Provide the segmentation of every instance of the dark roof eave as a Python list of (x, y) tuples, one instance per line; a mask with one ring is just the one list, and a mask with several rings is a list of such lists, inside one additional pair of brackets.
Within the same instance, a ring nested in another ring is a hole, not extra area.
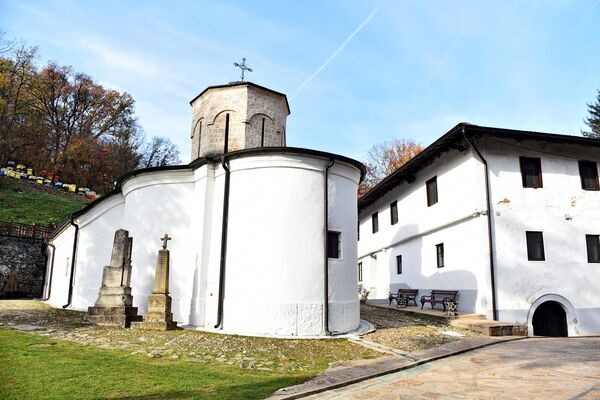
[(485, 135), (499, 137), (508, 137), (523, 140), (541, 140), (554, 143), (573, 144), (577, 144), (600, 147), (600, 139), (596, 139), (577, 136), (538, 132), (480, 126), (462, 122), (454, 127), (412, 159), (382, 180), (368, 192), (359, 199), (358, 206), (359, 211), (363, 210), (375, 202), (381, 197), (398, 185), (410, 175), (414, 174), (434, 158), (443, 152), (447, 151), (457, 142), (462, 140), (462, 134), (463, 130), (470, 137), (481, 135)]
[(289, 103), (286, 95), (282, 93), (260, 85), (247, 81), (241, 81), (237, 82), (232, 82), (227, 84), (210, 86), (206, 88), (189, 102), (190, 106), (200, 97), (208, 91), (212, 89), (216, 89), (237, 86), (246, 85), (255, 87), (272, 93), (281, 96), (285, 98), (287, 110), (289, 116), (291, 113)]
[(155, 172), (183, 170), (189, 169), (194, 170), (206, 164), (220, 162), (223, 158), (230, 159), (240, 158), (253, 155), (262, 154), (296, 154), (313, 156), (326, 159), (330, 159), (340, 161), (355, 167), (360, 171), (360, 180), (362, 180), (366, 172), (365, 166), (360, 162), (348, 157), (331, 153), (310, 149), (290, 147), (265, 147), (263, 148), (246, 149), (228, 153), (225, 155), (199, 158), (185, 165), (181, 165), (147, 168), (131, 171), (125, 174), (118, 179), (113, 190), (89, 204), (85, 207), (78, 211), (73, 213), (53, 231), (48, 240), (53, 240), (68, 225), (70, 220), (80, 216), (101, 204), (112, 196), (121, 192), (123, 183), (130, 178), (141, 174)]

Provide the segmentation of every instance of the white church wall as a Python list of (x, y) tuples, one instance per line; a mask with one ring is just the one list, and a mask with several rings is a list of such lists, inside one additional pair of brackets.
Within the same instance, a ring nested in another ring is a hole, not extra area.
[(135, 306), (139, 308), (139, 313), (145, 313), (147, 306), (147, 298), (151, 294), (153, 286), (157, 253), (162, 245), (160, 238), (166, 233), (173, 239), (167, 244), (170, 251), (170, 294), (172, 298), (172, 310), (175, 320), (182, 324), (187, 324), (189, 320), (194, 281), (195, 260), (196, 248), (202, 246), (201, 239), (192, 234), (189, 209), (193, 206), (193, 202), (196, 186), (194, 182), (195, 176), (191, 170), (157, 172), (143, 175), (125, 181), (122, 188), (125, 204), (123, 224), (133, 238), (131, 287)]
[(356, 195), (360, 174), (357, 169), (337, 162), (329, 169), (328, 190), (328, 212), (329, 230), (340, 232), (340, 259), (329, 258), (329, 331), (334, 332), (348, 332), (358, 328), (360, 321), (360, 313), (357, 292), (357, 272), (356, 268), (357, 252), (357, 208)]
[[(323, 266), (324, 247), (323, 227), (324, 219), (323, 198), (324, 182), (323, 171), (327, 160), (301, 155), (258, 155), (231, 161), (231, 191), (228, 236), (228, 248), (236, 251), (228, 251), (224, 319), (224, 330), (258, 334), (276, 334), (290, 336), (320, 335), (323, 329)], [(351, 317), (351, 298), (357, 289), (349, 281), (355, 282), (355, 245), (347, 226), (335, 217), (331, 218), (349, 241), (345, 242), (344, 252), (347, 262), (330, 267), (330, 271), (337, 269), (348, 270), (349, 276), (334, 273), (331, 277), (330, 320), (341, 328), (357, 323), (358, 315)], [(339, 195), (339, 199), (356, 192), (358, 173), (346, 184), (347, 172), (333, 168), (346, 177), (332, 176), (332, 188), (346, 193)], [(349, 203), (355, 200), (353, 196), (345, 197)], [(345, 288), (349, 288), (351, 294), (344, 293)], [(346, 319), (343, 315), (344, 311), (349, 314)]]
[(114, 232), (121, 228), (120, 224), (123, 218), (123, 196), (119, 193), (76, 220), (79, 226), (79, 234), (76, 261), (76, 267), (74, 273), (74, 285), (71, 309), (85, 310), (97, 300), (99, 288), (102, 281), (103, 266), (110, 264)]
[[(72, 253), (75, 228), (69, 225), (53, 243), (55, 247), (54, 262), (52, 273), (52, 278), (50, 296), (47, 302), (54, 307), (60, 307), (68, 303), (68, 293), (70, 282), (70, 274)], [(47, 259), (51, 262), (51, 256)]]
[(204, 326), (206, 322), (208, 290), (207, 281), (210, 257), (211, 235), (211, 231), (213, 228), (213, 217), (212, 219), (214, 204), (213, 199), (215, 167), (209, 164), (202, 167), (194, 171), (195, 175), (195, 192), (191, 208), (197, 210), (191, 214), (192, 231), (192, 236), (196, 238), (201, 245), (193, 247), (195, 251), (194, 258), (193, 289), (190, 304), (190, 315), (189, 324), (193, 326)]
[[(528, 141), (517, 142), (494, 140), (483, 145), (490, 168), (496, 253), (499, 319), (503, 321), (529, 323), (537, 301), (542, 298), (552, 298), (559, 302), (567, 312), (570, 335), (600, 332), (600, 295), (594, 282), (600, 282), (600, 269), (597, 264), (587, 262), (585, 234), (600, 234), (600, 191), (586, 191), (581, 188), (578, 160), (599, 161), (597, 150), (575, 145), (557, 145)], [(519, 156), (541, 157), (543, 189), (522, 188)], [(545, 261), (527, 261), (526, 231), (543, 231)]]
[[(453, 151), (443, 154), (431, 164), (418, 172), (413, 183), (404, 182), (382, 197), (374, 204), (361, 211), (359, 215), (361, 235), (358, 243), (359, 257), (363, 270), (363, 284), (371, 293), (368, 299), (375, 302), (386, 302), (390, 291), (394, 292), (401, 287), (419, 289), (419, 296), (427, 294), (433, 289), (459, 290), (459, 311), (485, 313), (491, 303), (487, 300), (489, 284), (487, 253), (487, 222), (485, 216), (480, 213), (486, 209), (483, 166), (473, 155), (469, 149), (463, 152)], [(437, 176), (438, 203), (427, 207), (426, 181)], [(444, 268), (437, 268), (436, 244), (444, 243)], [(398, 202), (398, 224), (391, 225), (390, 204), (393, 200)], [(378, 211), (379, 232), (372, 234), (372, 215)], [(397, 274), (396, 255), (402, 255), (402, 274)]]

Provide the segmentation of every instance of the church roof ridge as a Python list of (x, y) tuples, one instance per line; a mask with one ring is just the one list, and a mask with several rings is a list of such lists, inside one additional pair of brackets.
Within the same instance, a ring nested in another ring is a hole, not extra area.
[(200, 97), (208, 91), (214, 89), (246, 85), (246, 86), (250, 86), (270, 92), (276, 95), (281, 96), (285, 98), (288, 114), (290, 113), (290, 109), (288, 100), (286, 94), (279, 92), (261, 85), (254, 83), (250, 81), (233, 81), (235, 82), (230, 82), (226, 84), (218, 85), (214, 85), (206, 87), (203, 91), (192, 99), (189, 103), (191, 105)]

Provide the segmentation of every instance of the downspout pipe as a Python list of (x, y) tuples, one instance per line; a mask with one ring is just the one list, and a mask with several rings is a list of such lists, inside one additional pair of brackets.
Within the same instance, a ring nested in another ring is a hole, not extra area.
[(76, 258), (78, 245), (79, 229), (80, 229), (78, 224), (74, 222), (74, 218), (75, 217), (71, 216), (69, 222), (75, 229), (71, 261), (70, 279), (67, 304), (63, 305), (62, 308), (65, 309), (72, 305), (72, 298), (74, 286), (74, 275), (76, 263)]
[(53, 271), (55, 256), (56, 248), (52, 243), (48, 241), (45, 246), (52, 248), (52, 255), (47, 270), (45, 279), (46, 285), (46, 289), (42, 301), (48, 301), (51, 295), (51, 294)]
[(497, 305), (495, 281), (494, 245), (493, 241), (492, 222), (492, 213), (489, 178), (489, 171), (487, 162), (479, 150), (467, 136), (465, 130), (464, 125), (462, 128), (462, 134), (466, 141), (474, 150), (484, 166), (487, 210), (488, 243), (488, 244), (490, 275), (490, 282), (492, 298), (492, 312), (493, 320), (497, 320)]
[(329, 289), (328, 285), (329, 281), (329, 268), (327, 242), (328, 230), (329, 232), (328, 211), (329, 200), (328, 191), (328, 183), (329, 179), (328, 172), (335, 162), (334, 158), (329, 160), (323, 171), (324, 181), (324, 201), (323, 205), (324, 209), (323, 237), (324, 243), (323, 249), (324, 249), (323, 257), (324, 261), (323, 264), (324, 288), (324, 295), (323, 300), (324, 306), (323, 329), (324, 335), (328, 336), (332, 335), (329, 329)]
[(225, 288), (226, 261), (227, 251), (227, 239), (228, 223), (229, 203), (230, 181), (230, 171), (227, 158), (229, 129), (229, 114), (226, 115), (224, 154), (221, 165), (225, 172), (224, 183), (223, 211), (222, 216), (221, 246), (220, 253), (219, 291), (218, 296), (217, 322), (214, 326), (215, 329), (219, 328), (223, 329), (223, 308)]

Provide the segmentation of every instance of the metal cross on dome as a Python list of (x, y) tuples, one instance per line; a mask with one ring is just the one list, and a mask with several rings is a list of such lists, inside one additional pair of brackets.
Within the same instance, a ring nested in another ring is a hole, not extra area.
[(169, 234), (165, 234), (161, 239), (163, 241), (163, 245), (162, 247), (165, 251), (167, 248), (167, 241), (173, 239), (167, 235)]
[(234, 66), (241, 69), (241, 80), (243, 83), (245, 76), (245, 71), (252, 72), (254, 71), (246, 65), (246, 59), (244, 58), (242, 58), (242, 60), (241, 64), (236, 62), (234, 62)]

